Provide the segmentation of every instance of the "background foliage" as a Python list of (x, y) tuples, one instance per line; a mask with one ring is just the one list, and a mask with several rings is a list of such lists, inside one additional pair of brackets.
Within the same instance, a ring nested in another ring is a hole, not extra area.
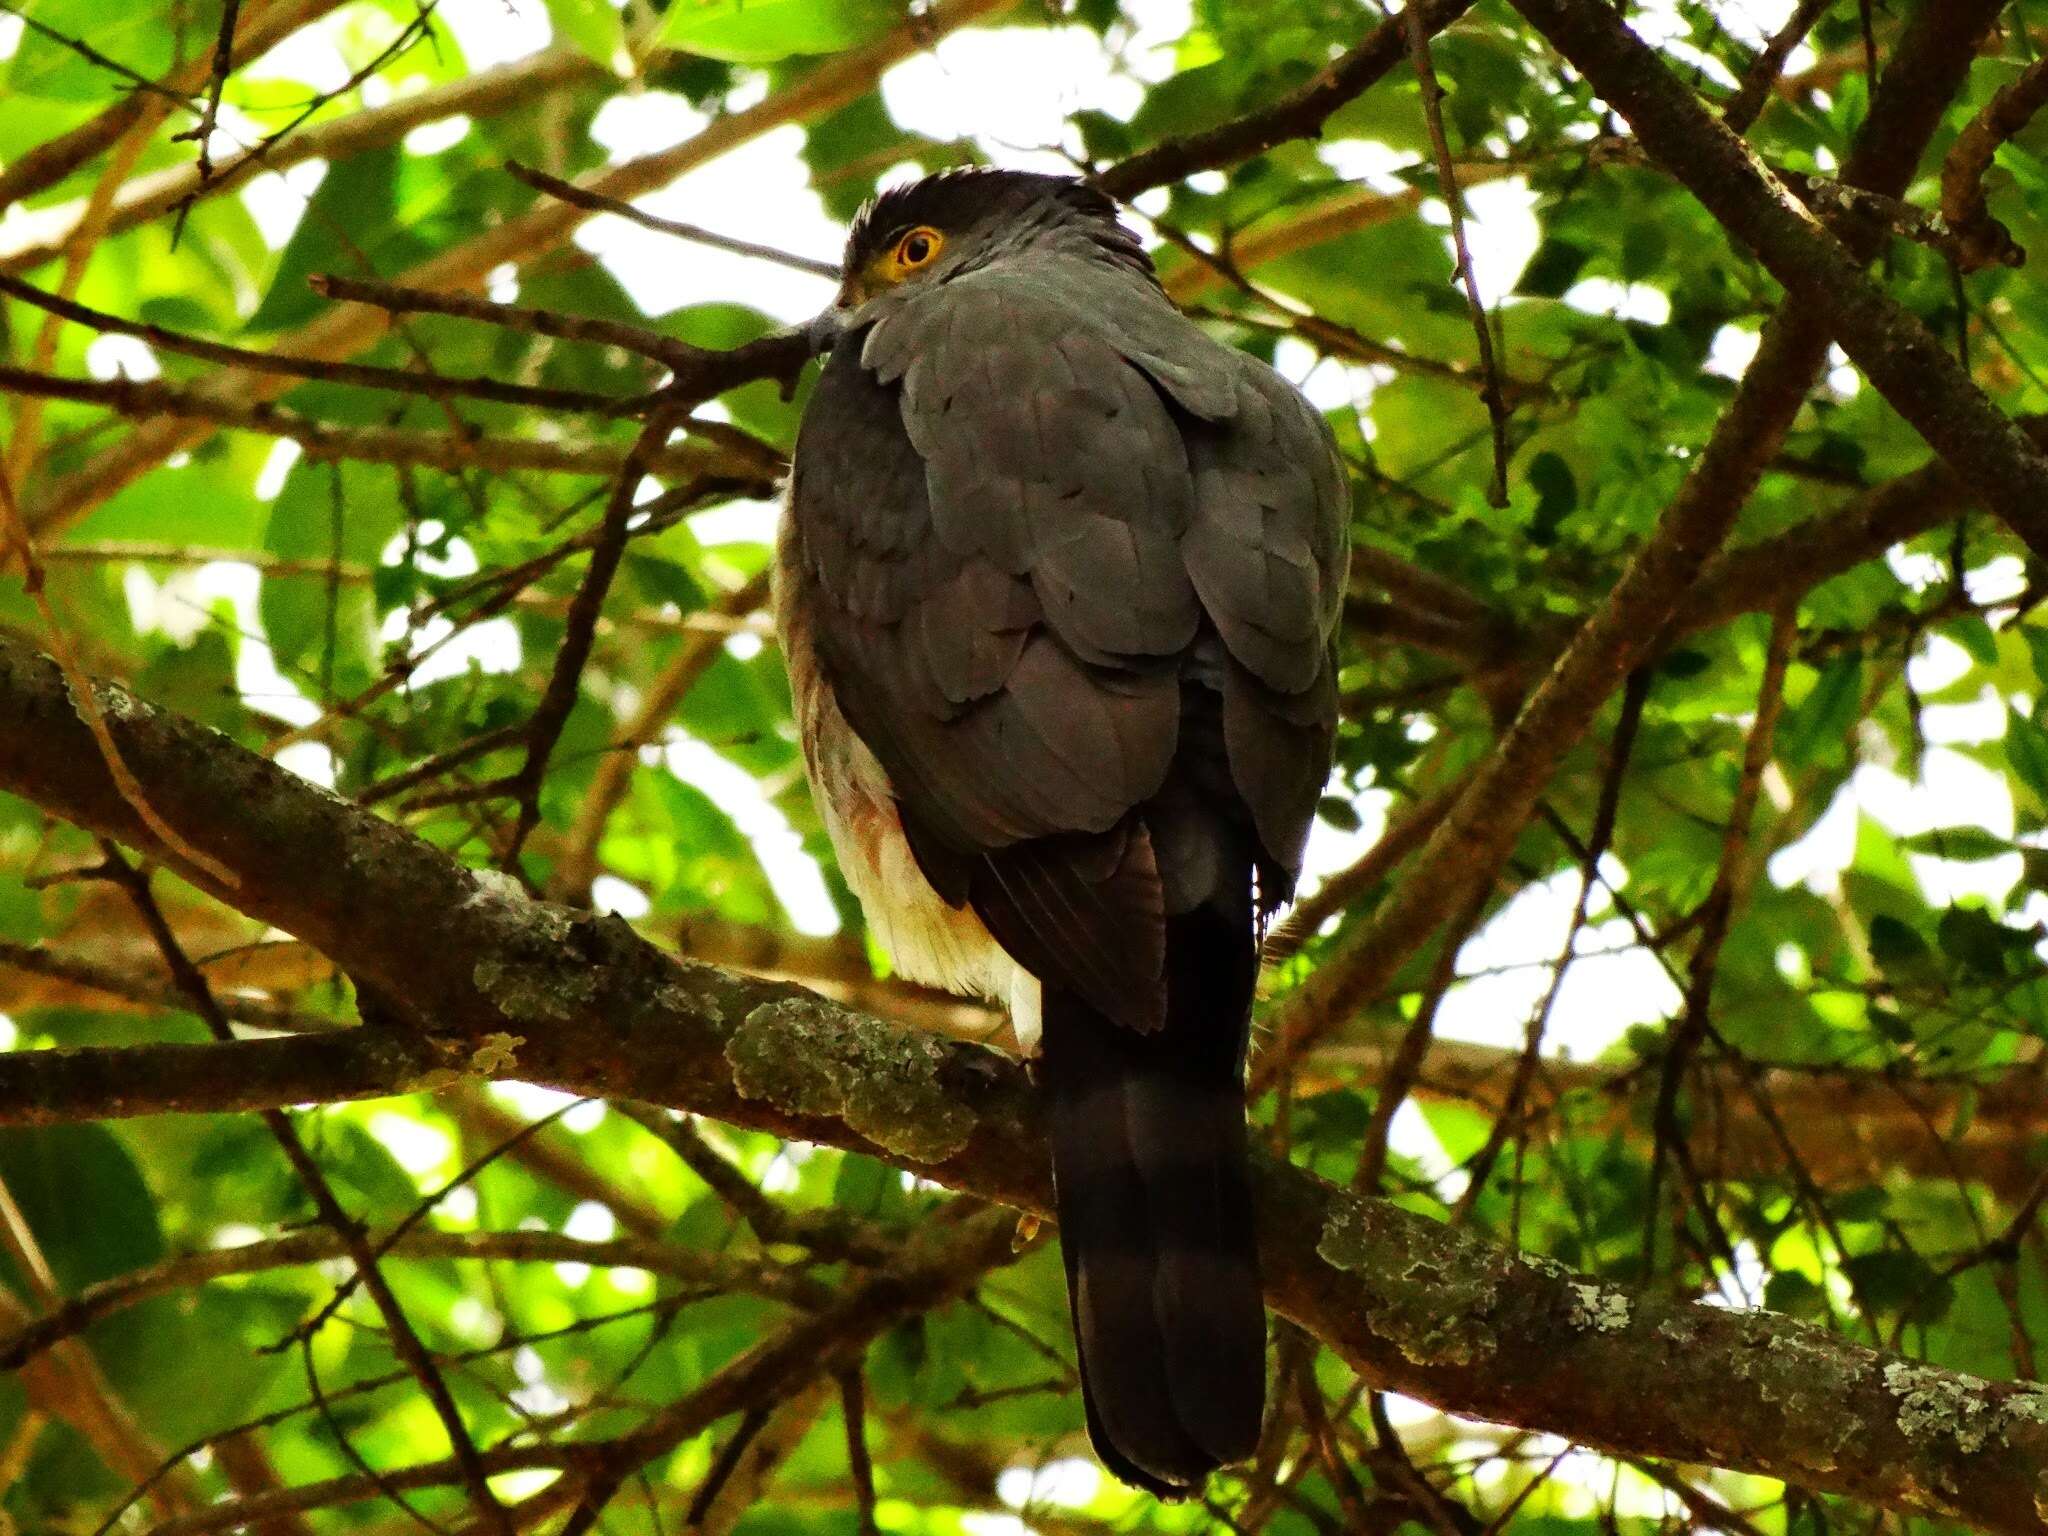
[[(2047, 1308), (2041, 1239), (2042, 860), (2048, 816), (2048, 578), (1838, 354), (1766, 461), (1723, 561), (1559, 765), (1483, 898), (1332, 1018), (1305, 985), (1344, 966), (1408, 848), (1615, 581), (1698, 463), (1781, 290), (1511, 9), (1488, 0), (1433, 42), (1460, 183), (1515, 193), (1474, 226), (1507, 413), (1507, 496), (1496, 506), (1485, 376), (1452, 259), (1419, 87), (1405, 60), (1323, 128), (1140, 199), (1167, 286), (1231, 340), (1310, 380), (1354, 468), (1361, 563), (1345, 636), (1347, 718), (1318, 848), (1331, 877), (1270, 976), (1259, 1134), (1302, 1167), (1612, 1282), (1771, 1309), (1979, 1376), (2034, 1379)], [(972, 1034), (999, 1021), (889, 980), (831, 863), (801, 779), (779, 660), (763, 633), (764, 517), (802, 405), (762, 377), (724, 394), (655, 471), (550, 743), (534, 746), (634, 423), (598, 410), (270, 375), (217, 388), (218, 363), (52, 319), (17, 296), (3, 303), (8, 471), (76, 659), (555, 901), (611, 908), (683, 954), (797, 978), (882, 1016)], [(1044, 1530), (1807, 1531), (1936, 1525), (1743, 1474), (1611, 1456), (1388, 1397), (1283, 1325), (1268, 1453), (1177, 1510), (1095, 1478), (1086, 1464), (1055, 1252), (952, 1255), (958, 1283), (876, 1328), (868, 1277), (974, 1220), (972, 1203), (877, 1160), (684, 1117), (475, 1081), (291, 1117), (336, 1201), (376, 1237), (417, 1222), (381, 1268), (479, 1447), (552, 1447), (626, 1433), (802, 1319), (854, 1297), (853, 1343), (710, 1417), (622, 1477), (603, 1530), (787, 1532)], [(1145, 60), (1114, 0), (904, 13), (882, 0), (546, 0), (549, 49), (480, 76), (452, 31), (410, 0), (242, 0), (244, 27), (313, 28), (351, 71), (347, 86), (232, 72), (205, 176), (187, 132), (207, 110), (217, 0), (24, 0), (0, 128), (0, 271), (104, 313), (234, 345), (613, 398), (652, 389), (660, 367), (616, 343), (336, 304), (309, 276), (411, 278), (437, 260), (495, 298), (725, 349), (775, 329), (749, 295), (648, 315), (505, 163), (574, 178), (608, 163), (591, 127), (609, 101), (650, 92), (696, 110), (705, 153), (799, 122), (808, 185), (839, 220), (886, 178), (985, 156), (898, 126), (874, 79), (954, 26), (1081, 29), (1131, 85), (1131, 111), (1081, 110), (1068, 149), (1096, 169), (1278, 101), (1385, 18), (1353, 0), (1198, 1)], [(274, 1134), (248, 1115), (0, 1128), (0, 1342), (70, 1314), (76, 1339), (0, 1385), (0, 1513), (22, 1531), (227, 1528), (207, 1505), (444, 1457), (449, 1435), (364, 1290), (325, 1310), (352, 1265)], [(85, 833), (0, 795), (0, 1018), (17, 1050), (206, 1038), (139, 909)], [(1632, 6), (1637, 27), (1717, 109), (1762, 83), (1748, 142), (1774, 168), (1825, 181), (1842, 168), (1918, 6)], [(2015, 266), (1968, 271), (1889, 204), (1876, 273), (2016, 416), (2048, 408), (2048, 287)], [(160, 875), (154, 900), (240, 1029), (329, 1029), (355, 1018), (354, 991), (321, 956)], [(1959, 130), (2035, 59), (2048, 27), (2010, 6), (1901, 187), (1926, 209)], [(248, 1526), (266, 1533), (458, 1527), (468, 1518), (460, 1483), (392, 1496), (361, 1484)], [(2038, 248), (2048, 210), (2048, 127), (2003, 141), (1984, 187), (2016, 246)], [(562, 1463), (542, 1456), (492, 1486), (536, 1527)], [(0, 585), (0, 626), (56, 644), (17, 567)], [(34, 172), (114, 109), (126, 117), (67, 169)], [(134, 1275), (155, 1277), (86, 1318), (64, 1304)], [(1760, 44), (1789, 23), (1803, 46), (1757, 73)], [(743, 201), (689, 215), (743, 233)]]

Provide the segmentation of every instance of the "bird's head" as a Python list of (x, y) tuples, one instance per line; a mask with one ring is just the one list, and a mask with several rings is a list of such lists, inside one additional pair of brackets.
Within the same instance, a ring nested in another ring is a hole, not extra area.
[(1100, 256), (1149, 274), (1152, 266), (1135, 236), (1118, 221), (1115, 202), (1083, 181), (1071, 177), (986, 168), (968, 168), (942, 172), (881, 193), (860, 210), (851, 227), (841, 269), (842, 283), (832, 311), (842, 325), (856, 324), (868, 305), (1035, 249), (1063, 246)]

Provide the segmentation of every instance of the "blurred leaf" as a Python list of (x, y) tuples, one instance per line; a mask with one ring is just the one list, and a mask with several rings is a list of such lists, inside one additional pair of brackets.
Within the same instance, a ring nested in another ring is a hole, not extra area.
[[(0, 1177), (11, 1194), (63, 1294), (146, 1265), (162, 1256), (163, 1247), (154, 1200), (132, 1158), (113, 1134), (97, 1124), (79, 1123), (31, 1128), (0, 1126)], [(32, 1295), (10, 1253), (0, 1248), (0, 1278), (19, 1295)]]
[(732, 62), (766, 63), (797, 54), (832, 53), (856, 46), (901, 20), (901, 9), (889, 0), (673, 0), (662, 23), (661, 41), (669, 46)]

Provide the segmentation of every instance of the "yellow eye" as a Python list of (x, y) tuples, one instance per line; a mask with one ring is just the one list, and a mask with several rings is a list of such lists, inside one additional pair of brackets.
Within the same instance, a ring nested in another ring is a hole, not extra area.
[(899, 272), (905, 273), (922, 268), (935, 259), (943, 247), (944, 237), (939, 231), (927, 226), (920, 226), (905, 233), (899, 241), (893, 253), (893, 261)]

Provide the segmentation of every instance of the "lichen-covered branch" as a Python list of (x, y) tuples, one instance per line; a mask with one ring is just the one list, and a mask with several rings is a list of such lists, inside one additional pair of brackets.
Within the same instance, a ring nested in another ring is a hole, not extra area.
[[(0, 1059), (0, 1120), (122, 1111), (122, 1088), (175, 1069), (193, 1089), (184, 1107), (242, 1108), (301, 1100), (318, 1086), (293, 1065), (316, 1060), (337, 1094), (422, 1089), (464, 1070), (521, 1077), (572, 1091), (638, 1098), (889, 1159), (934, 1180), (1041, 1214), (1050, 1203), (1035, 1100), (1020, 1068), (985, 1049), (906, 1033), (801, 990), (661, 954), (622, 922), (528, 901), (511, 882), (467, 869), (421, 841), (200, 727), (106, 687), (101, 701), (126, 757), (164, 817), (237, 875), (235, 906), (295, 934), (403, 1005), (419, 1036), (371, 1030), (220, 1045), (20, 1054)], [(1528, 1261), (1385, 1203), (1357, 1200), (1287, 1166), (1260, 1169), (1262, 1251), (1270, 1299), (1374, 1382), (1466, 1414), (1531, 1426), (1619, 1452), (1744, 1468), (1903, 1510), (1950, 1514), (1996, 1532), (2048, 1532), (2034, 1499), (2048, 1492), (2048, 1394), (1927, 1368), (1788, 1321), (1618, 1292), (1543, 1261)], [(0, 637), (0, 788), (161, 857), (102, 771), (56, 667), (17, 641)]]

